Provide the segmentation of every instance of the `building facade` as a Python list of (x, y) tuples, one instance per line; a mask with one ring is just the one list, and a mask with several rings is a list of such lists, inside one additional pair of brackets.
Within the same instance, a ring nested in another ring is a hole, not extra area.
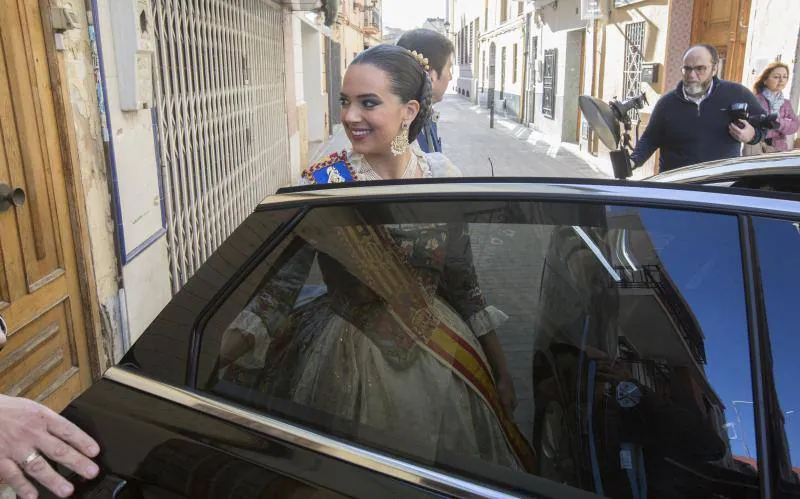
[[(60, 410), (127, 350), (166, 304), (260, 200), (282, 186), (291, 185), (307, 162), (309, 142), (324, 140), (331, 131), (331, 103), (337, 100), (344, 57), (334, 58), (329, 47), (343, 43), (342, 27), (326, 26), (324, 15), (303, 12), (332, 10), (323, 2), (249, 0), (233, 3), (210, 0), (135, 0), (71, 2), (64, 0), (42, 0), (38, 2), (4, 2), (0, 8), (4, 56), (0, 76), (0, 118), (4, 131), (0, 166), (0, 182), (26, 193), (26, 203), (0, 212), (0, 313), (10, 327), (9, 343), (0, 355), (3, 373), (0, 392), (38, 399)], [(368, 26), (355, 45), (360, 50), (379, 39), (379, 20), (371, 7), (369, 19), (360, 11), (359, 24)]]
[[(715, 46), (721, 56), (719, 77), (750, 86), (763, 68), (771, 61), (782, 60), (793, 69), (787, 93), (796, 108), (800, 99), (800, 12), (791, 0), (528, 0), (521, 2), (506, 0), (447, 0), (447, 16), (450, 35), (456, 46), (453, 90), (487, 107), (491, 90), (495, 112), (529, 126), (554, 143), (577, 149), (607, 159), (608, 150), (590, 129), (577, 106), (579, 95), (591, 95), (607, 102), (615, 98), (621, 100), (644, 93), (649, 101), (644, 109), (631, 112), (634, 129), (633, 145), (649, 121), (653, 107), (664, 93), (674, 88), (681, 79), (682, 54), (693, 43), (707, 43)], [(637, 178), (656, 173), (657, 153), (633, 175)]]
[(586, 23), (579, 14), (580, 0), (563, 0), (552, 2), (536, 0), (532, 5), (533, 9), (530, 13), (530, 30), (527, 41), (529, 49), (529, 72), (532, 77), (528, 80), (526, 90), (530, 98), (522, 119), (536, 130), (559, 142), (576, 143), (579, 135), (578, 97), (581, 93), (581, 83), (584, 70), (585, 32)]
[[(673, 88), (681, 78), (682, 55), (691, 42), (692, 0), (672, 0), (668, 3), (646, 0), (637, 2), (609, 2), (602, 11), (586, 21), (585, 40), (584, 76), (581, 80), (581, 94), (591, 95), (607, 102), (614, 98), (621, 100), (645, 94), (648, 103), (644, 109), (630, 112), (634, 129), (632, 141), (635, 146), (637, 132), (641, 135), (649, 121), (653, 108), (661, 95)], [(581, 117), (578, 139), (583, 149), (601, 157), (607, 157), (608, 150), (588, 127), (588, 123)], [(654, 174), (658, 158), (657, 152), (646, 164), (636, 170), (636, 178)], [(643, 76), (644, 69), (649, 67), (651, 76)]]

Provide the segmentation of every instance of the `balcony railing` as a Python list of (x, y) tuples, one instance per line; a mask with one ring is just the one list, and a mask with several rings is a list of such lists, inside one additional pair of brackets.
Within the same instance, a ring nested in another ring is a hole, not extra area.
[(367, 8), (364, 12), (363, 31), (367, 34), (377, 35), (381, 33), (382, 29), (381, 22), (381, 16), (379, 11), (373, 8)]
[(635, 271), (625, 267), (614, 267), (622, 278), (618, 286), (625, 288), (649, 288), (654, 290), (679, 328), (682, 335), (697, 362), (705, 364), (707, 361), (703, 337), (699, 324), (690, 310), (689, 306), (671, 281), (663, 275), (659, 265), (646, 265)]

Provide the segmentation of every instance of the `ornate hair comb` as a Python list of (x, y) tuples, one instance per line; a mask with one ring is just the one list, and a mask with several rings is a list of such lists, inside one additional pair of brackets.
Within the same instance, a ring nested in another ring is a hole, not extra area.
[(423, 54), (416, 51), (408, 51), (413, 58), (421, 65), (426, 72), (430, 72), (429, 59), (425, 58)]

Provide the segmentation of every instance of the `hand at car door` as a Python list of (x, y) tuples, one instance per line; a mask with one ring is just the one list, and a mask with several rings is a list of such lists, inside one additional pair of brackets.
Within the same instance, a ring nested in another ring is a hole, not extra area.
[(94, 478), (99, 472), (98, 466), (89, 458), (99, 454), (99, 446), (95, 441), (72, 423), (41, 404), (24, 398), (0, 395), (0, 480), (13, 488), (21, 499), (34, 499), (39, 495), (28, 477), (37, 481), (60, 497), (66, 497), (72, 494), (74, 487), (48, 464), (45, 457), (63, 465), (88, 479)]

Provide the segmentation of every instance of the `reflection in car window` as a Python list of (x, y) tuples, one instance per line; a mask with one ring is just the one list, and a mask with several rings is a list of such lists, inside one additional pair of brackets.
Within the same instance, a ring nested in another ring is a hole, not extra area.
[(523, 202), (436, 203), (430, 202), (327, 207), (311, 210), (282, 247), (242, 282), (204, 331), (203, 354), (216, 354), (214, 366), (201, 366), (201, 387), (223, 397), (328, 434), (477, 479), (535, 494), (535, 475), (612, 497), (737, 497), (757, 491), (756, 452), (752, 408), (743, 403), (752, 399), (738, 227), (736, 217), (695, 212), (613, 206)]
[[(800, 302), (800, 268), (797, 264), (797, 259), (800, 254), (800, 223), (780, 220), (756, 219), (755, 228), (771, 348), (771, 362), (766, 364), (771, 367), (771, 383), (777, 396), (771, 408), (770, 422), (774, 432), (773, 447), (780, 450), (780, 469), (785, 485), (794, 486), (795, 493), (800, 492), (800, 410), (800, 391), (797, 387), (797, 381), (800, 376), (797, 355), (800, 350), (800, 336), (797, 325), (797, 307)], [(768, 399), (774, 394), (769, 392)]]

